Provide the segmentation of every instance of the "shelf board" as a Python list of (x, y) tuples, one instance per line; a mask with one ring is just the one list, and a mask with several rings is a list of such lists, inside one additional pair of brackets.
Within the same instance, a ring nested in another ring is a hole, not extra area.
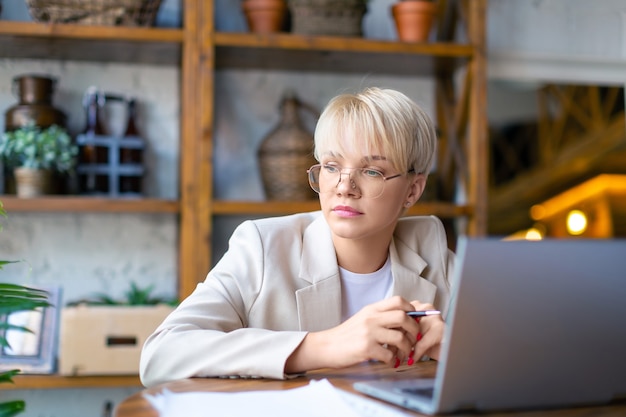
[(428, 76), (438, 73), (452, 72), (473, 57), (474, 50), (471, 45), (448, 43), (414, 43), (346, 37), (317, 37), (288, 34), (264, 34), (220, 32), (214, 34), (216, 53), (215, 68), (256, 69), (265, 69), (295, 71), (314, 71), (372, 73), (419, 76)]
[(88, 61), (97, 62), (116, 62), (167, 65), (179, 65), (181, 61), (181, 54), (184, 32), (180, 29), (170, 29), (139, 27), (99, 26), (68, 24), (48, 24), (32, 22), (2, 21), (0, 28), (0, 58), (11, 58)]
[(141, 198), (134, 199), (79, 196), (47, 196), (39, 198), (21, 198), (14, 196), (4, 195), (0, 195), (0, 200), (8, 212), (123, 212), (128, 213), (132, 212), (143, 213), (178, 213), (180, 209), (179, 202), (172, 200), (151, 199)]
[[(284, 215), (319, 210), (320, 206), (318, 200), (304, 201), (226, 201), (214, 200), (212, 206), (214, 215), (227, 215), (231, 216), (240, 215)], [(431, 214), (446, 218), (452, 218), (460, 216), (469, 216), (473, 212), (469, 206), (461, 206), (448, 203), (438, 202), (424, 202), (414, 206), (408, 211), (407, 215), (426, 215)]]
[(137, 375), (92, 376), (71, 376), (49, 375), (19, 375), (13, 378), (15, 384), (0, 384), (0, 390), (20, 390), (43, 389), (83, 388), (106, 388), (129, 387), (141, 387), (142, 385)]

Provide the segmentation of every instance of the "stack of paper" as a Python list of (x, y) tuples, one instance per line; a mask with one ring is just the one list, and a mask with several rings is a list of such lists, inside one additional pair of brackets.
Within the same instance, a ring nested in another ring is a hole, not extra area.
[(146, 395), (147, 399), (159, 413), (161, 417), (205, 417), (215, 415), (227, 415), (231, 417), (248, 417), (256, 415), (270, 415), (274, 417), (310, 417), (331, 416), (356, 417), (363, 416), (394, 417), (408, 415), (378, 402), (337, 389), (326, 379), (321, 379), (302, 387), (286, 390), (235, 392), (202, 392), (174, 393), (166, 391), (156, 395)]

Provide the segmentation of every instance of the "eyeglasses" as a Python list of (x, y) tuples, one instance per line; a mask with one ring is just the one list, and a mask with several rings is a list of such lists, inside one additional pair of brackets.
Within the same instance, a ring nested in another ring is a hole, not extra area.
[[(376, 198), (383, 194), (386, 181), (401, 176), (405, 174), (398, 174), (386, 177), (380, 171), (369, 168), (343, 168), (334, 165), (316, 164), (311, 167), (307, 170), (309, 183), (311, 187), (315, 192), (320, 193), (333, 192), (337, 186), (341, 183), (342, 174), (348, 175), (351, 189), (359, 192), (362, 197), (369, 198)], [(408, 173), (415, 171), (412, 168)]]

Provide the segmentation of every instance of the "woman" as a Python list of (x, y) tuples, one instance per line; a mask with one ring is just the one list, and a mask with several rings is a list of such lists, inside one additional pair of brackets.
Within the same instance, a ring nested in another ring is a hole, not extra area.
[(389, 89), (369, 88), (356, 95), (344, 94), (332, 99), (320, 117), (315, 132), (315, 156), (319, 163), (308, 170), (310, 186), (319, 194), (321, 211), (245, 222), (237, 228), (230, 239), (228, 251), (196, 289), (150, 336), (143, 347), (139, 374), (145, 386), (188, 377), (230, 376), (282, 378), (325, 367), (339, 368), (370, 360), (382, 361), (396, 367), (423, 357), (438, 358), (444, 327), (443, 316), (430, 316), (416, 320), (406, 315), (408, 311), (440, 309), (444, 318), (449, 300), (449, 277), (455, 256), (447, 247), (445, 231), (440, 221), (433, 216), (401, 217), (421, 196), (435, 156), (436, 136), (432, 122), (420, 107), (403, 94)]

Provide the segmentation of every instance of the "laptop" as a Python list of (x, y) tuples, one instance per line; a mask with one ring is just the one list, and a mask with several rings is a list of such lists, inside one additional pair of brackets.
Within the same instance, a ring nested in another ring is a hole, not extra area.
[(453, 291), (441, 355), (435, 378), (394, 379), (361, 381), (354, 384), (356, 391), (426, 414), (439, 414), (466, 411), (479, 412), (555, 408), (600, 404), (626, 400), (626, 240), (584, 240), (503, 241), (492, 238), (466, 238), (460, 239), (457, 251), (457, 261), (452, 281)]

